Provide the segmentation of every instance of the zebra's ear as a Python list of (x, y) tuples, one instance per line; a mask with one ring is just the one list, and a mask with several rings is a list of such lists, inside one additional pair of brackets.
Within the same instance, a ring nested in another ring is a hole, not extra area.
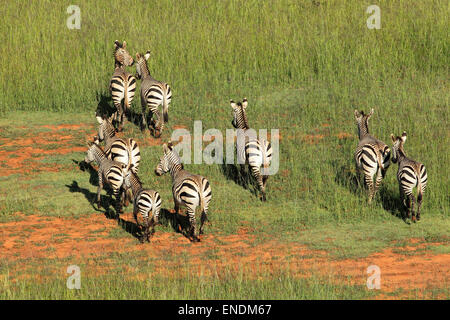
[(246, 109), (248, 105), (248, 103), (247, 98), (244, 98), (243, 101), (242, 105), (244, 109)]
[(407, 136), (406, 132), (405, 130), (402, 134), (401, 138), (404, 144), (405, 140), (406, 142)]
[(391, 136), (390, 134), (392, 142), (394, 142), (395, 144), (396, 139), (394, 135), (394, 134), (391, 133)]
[(120, 41), (116, 40), (115, 39), (114, 46), (115, 44), (115, 48), (116, 50), (119, 46), (119, 48), (123, 46), (118, 42)]
[(164, 153), (168, 153), (169, 151), (167, 144), (164, 143), (163, 146)]
[(234, 109), (238, 106), (236, 104), (231, 98), (230, 103), (231, 107)]
[(369, 118), (373, 115), (374, 111), (374, 110), (373, 107), (368, 115), (368, 119)]
[(355, 118), (358, 118), (360, 114), (358, 110), (356, 109), (355, 108), (354, 113)]
[(122, 48), (125, 49), (126, 47), (126, 41), (123, 41)]
[(150, 51), (148, 50), (144, 56), (145, 60), (148, 60), (150, 56)]

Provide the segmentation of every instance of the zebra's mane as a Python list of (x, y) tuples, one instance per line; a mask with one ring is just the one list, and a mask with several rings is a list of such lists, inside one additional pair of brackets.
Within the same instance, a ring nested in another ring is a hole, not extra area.
[(139, 177), (136, 173), (131, 170), (131, 166), (129, 169), (129, 171), (131, 176), (142, 186), (142, 183)]
[(106, 158), (106, 154), (105, 152), (101, 147), (101, 146), (94, 142), (92, 142), (91, 146), (94, 145), (96, 147), (97, 151), (104, 155)]

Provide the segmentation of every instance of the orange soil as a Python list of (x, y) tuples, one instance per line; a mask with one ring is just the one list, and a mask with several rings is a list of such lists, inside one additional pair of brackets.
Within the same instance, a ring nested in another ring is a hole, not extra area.
[[(106, 219), (102, 213), (87, 216), (83, 216), (77, 219), (19, 215), (22, 220), (15, 222), (0, 223), (0, 261), (12, 262), (24, 259), (30, 262), (36, 259), (57, 259), (70, 258), (71, 261), (88, 264), (93, 275), (103, 274), (116, 267), (113, 262), (108, 266), (98, 266), (92, 258), (99, 258), (109, 262), (109, 255), (116, 252), (145, 253), (144, 259), (152, 258), (162, 263), (155, 265), (155, 274), (161, 272), (175, 276), (173, 269), (189, 264), (189, 270), (205, 275), (226, 270), (248, 270), (258, 279), (260, 272), (276, 273), (286, 268), (300, 277), (309, 276), (312, 272), (326, 275), (331, 273), (338, 279), (345, 280), (349, 278), (352, 283), (364, 285), (367, 279), (367, 267), (374, 264), (380, 267), (382, 292), (377, 298), (392, 298), (383, 294), (402, 288), (408, 290), (448, 286), (448, 277), (450, 266), (450, 254), (433, 254), (425, 250), (419, 253), (406, 255), (394, 252), (399, 249), (408, 254), (431, 245), (415, 240), (417, 245), (394, 249), (390, 248), (361, 259), (333, 260), (327, 252), (311, 250), (305, 246), (293, 243), (281, 243), (275, 239), (256, 243), (255, 236), (249, 234), (250, 228), (244, 227), (238, 230), (237, 234), (229, 235), (213, 235), (208, 233), (208, 227), (200, 243), (193, 244), (181, 234), (157, 231), (151, 242), (142, 245), (130, 235), (120, 238), (106, 237), (115, 228), (120, 228), (115, 220)], [(83, 125), (61, 125), (57, 126), (43, 126), (52, 130), (32, 136), (24, 136), (11, 140), (0, 138), (0, 161), (3, 167), (0, 172), (0, 177), (16, 173), (29, 173), (39, 171), (59, 171), (58, 165), (43, 165), (37, 161), (49, 154), (64, 154), (77, 151), (84, 151), (87, 147), (72, 147), (74, 137), (57, 131), (63, 129), (79, 130)], [(163, 140), (145, 137), (137, 140), (140, 145), (161, 145)], [(10, 276), (16, 279), (24, 276), (22, 270), (27, 264), (19, 263), (18, 269), (10, 269)], [(313, 143), (324, 138), (320, 134), (303, 137), (306, 142)], [(90, 140), (94, 134), (92, 126), (87, 126), (91, 132), (86, 132), (86, 140)], [(134, 222), (129, 212), (121, 217), (124, 221)], [(50, 144), (56, 144), (56, 148), (46, 150), (41, 147)], [(18, 147), (17, 151), (6, 151), (4, 147)], [(347, 138), (350, 134), (340, 133), (338, 138)], [(170, 255), (176, 258), (168, 261)], [(284, 177), (289, 172), (281, 172)], [(54, 272), (62, 272), (58, 269)], [(50, 266), (56, 268), (61, 266)]]
[[(44, 217), (35, 215), (26, 216), (19, 214), (21, 221), (0, 224), (0, 260), (13, 262), (19, 259), (31, 260), (41, 258), (70, 258), (75, 263), (85, 263), (89, 265), (90, 273), (97, 276), (103, 274), (116, 267), (113, 263), (106, 266), (97, 266), (89, 259), (97, 257), (108, 260), (109, 254), (124, 252), (132, 253), (144, 252), (144, 255), (137, 255), (138, 259), (161, 261), (154, 266), (154, 274), (181, 275), (176, 269), (188, 266), (189, 270), (205, 276), (231, 270), (245, 270), (258, 279), (261, 272), (277, 274), (281, 270), (287, 270), (300, 277), (306, 277), (311, 274), (334, 275), (335, 280), (342, 281), (349, 279), (354, 284), (365, 285), (368, 275), (366, 271), (369, 265), (378, 265), (381, 270), (381, 292), (385, 294), (402, 288), (406, 291), (431, 287), (440, 288), (448, 284), (448, 277), (450, 269), (450, 254), (433, 254), (429, 252), (416, 254), (398, 254), (395, 250), (411, 253), (430, 245), (416, 240), (416, 245), (396, 249), (388, 248), (365, 258), (340, 260), (333, 260), (327, 252), (312, 250), (303, 245), (292, 243), (281, 243), (275, 239), (256, 243), (255, 236), (249, 234), (250, 227), (241, 227), (235, 235), (216, 235), (208, 234), (208, 227), (201, 243), (192, 243), (182, 235), (174, 232), (162, 232), (157, 228), (151, 243), (140, 244), (132, 235), (121, 238), (110, 238), (106, 237), (113, 228), (120, 228), (115, 220), (107, 219), (100, 213), (75, 219), (67, 218)], [(21, 270), (10, 270), (11, 278), (20, 278)], [(130, 212), (120, 217), (125, 221), (134, 222)], [(144, 278), (149, 276), (140, 274), (135, 269), (136, 275), (130, 274), (130, 277)], [(391, 298), (382, 295), (378, 298)]]
[[(63, 134), (58, 130), (65, 129), (78, 129), (83, 125), (62, 125), (54, 126), (46, 125), (41, 126), (52, 130), (49, 132), (44, 132), (28, 134), (12, 139), (0, 138), (1, 145), (0, 146), (0, 163), (1, 165), (0, 176), (8, 176), (14, 174), (26, 174), (47, 171), (55, 172), (60, 170), (60, 166), (55, 164), (44, 164), (40, 162), (45, 156), (57, 154), (65, 154), (75, 152), (85, 151), (87, 147), (79, 147), (73, 146), (74, 140), (73, 135)], [(49, 150), (44, 147), (50, 145), (55, 145)]]

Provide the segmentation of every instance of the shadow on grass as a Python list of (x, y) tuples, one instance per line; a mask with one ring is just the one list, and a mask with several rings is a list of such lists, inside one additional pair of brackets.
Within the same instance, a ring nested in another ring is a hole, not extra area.
[(366, 189), (361, 182), (360, 177), (358, 177), (358, 172), (357, 174), (356, 169), (352, 169), (345, 165), (342, 165), (340, 161), (335, 160), (331, 163), (336, 173), (335, 178), (335, 182), (342, 186), (346, 188), (353, 194), (357, 195), (361, 195), (363, 193), (360, 191), (366, 191)]
[[(336, 174), (335, 178), (335, 182), (342, 186), (346, 187), (353, 195), (363, 196), (367, 197), (367, 189), (362, 181), (362, 177), (358, 177), (358, 174), (355, 169), (353, 170), (346, 166), (339, 165), (339, 161), (333, 161), (333, 166), (335, 170)], [(376, 195), (374, 200), (380, 199), (384, 210), (388, 211), (394, 216), (405, 221), (407, 223), (402, 214), (403, 209), (401, 200), (398, 191), (390, 189), (382, 181), (382, 183)]]
[(251, 192), (253, 195), (258, 196), (258, 192), (259, 192), (258, 188), (254, 184), (254, 180), (252, 175), (249, 170), (247, 165), (243, 165), (241, 168), (239, 165), (231, 164), (226, 164), (222, 164), (220, 169), (222, 173), (228, 180), (232, 180), (238, 185)]
[(380, 188), (378, 196), (381, 198), (383, 209), (389, 212), (394, 216), (398, 218), (403, 220), (405, 223), (409, 224), (403, 213), (404, 212), (404, 208), (398, 191), (383, 185)]

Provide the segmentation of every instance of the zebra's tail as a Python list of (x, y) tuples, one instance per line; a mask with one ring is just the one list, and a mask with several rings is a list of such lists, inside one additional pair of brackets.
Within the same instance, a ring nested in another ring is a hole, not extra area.
[(205, 206), (204, 202), (204, 198), (202, 192), (199, 192), (199, 199), (201, 212), (204, 212)]
[(125, 81), (124, 86), (124, 110), (130, 109), (129, 108), (129, 104), (128, 93), (128, 81)]
[(167, 96), (169, 89), (169, 87), (166, 83), (166, 91), (163, 95), (163, 116), (164, 122), (168, 122), (169, 118), (168, 117), (168, 103)]

